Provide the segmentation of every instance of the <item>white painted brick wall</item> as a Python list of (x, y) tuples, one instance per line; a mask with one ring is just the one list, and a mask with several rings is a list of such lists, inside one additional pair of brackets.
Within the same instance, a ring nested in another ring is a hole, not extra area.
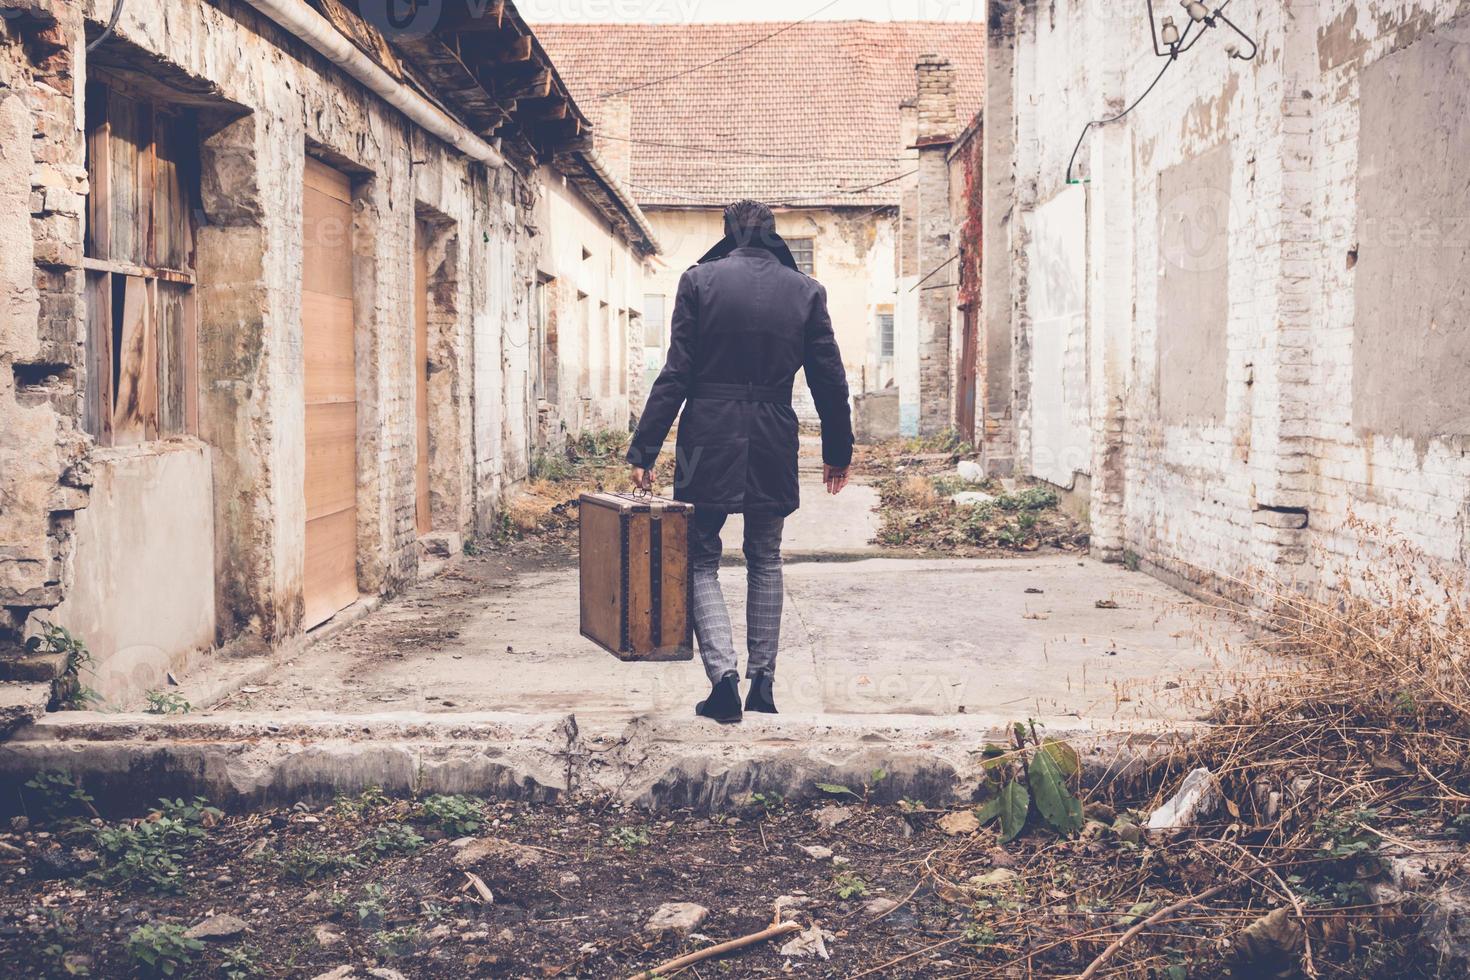
[[(1262, 45), (1256, 62), (1227, 59), (1224, 30), (1213, 30), (1169, 70), (1152, 94), (1125, 120), (1090, 132), (1078, 155), (1077, 172), (1089, 180), (1089, 364), (1094, 431), (1092, 516), (1101, 550), (1128, 549), (1160, 568), (1212, 586), (1256, 570), (1309, 578), (1307, 556), (1351, 558), (1356, 541), (1342, 526), (1349, 514), (1394, 526), (1433, 554), (1465, 561), (1470, 507), (1470, 439), (1448, 436), (1420, 445), (1391, 433), (1361, 434), (1352, 426), (1354, 279), (1344, 257), (1357, 240), (1358, 78), (1364, 67), (1449, 20), (1468, 5), (1417, 0), (1379, 3), (1290, 0), (1231, 13)], [(1019, 17), (1014, 97), (1018, 220), (1005, 243), (1012, 266), (1014, 311), (1026, 309), (1025, 212), (1058, 194), (1077, 137), (1088, 120), (1116, 113), (1146, 88), (1163, 63), (1151, 54), (1145, 11), (1075, 0), (1025, 7)], [(1223, 141), (1231, 145), (1226, 411), (1218, 424), (1167, 425), (1160, 416), (1156, 378), (1159, 176), (1162, 171)], [(1015, 387), (1024, 393), (1029, 372), (1056, 371), (1057, 365), (1030, 363), (1029, 322), (1013, 311), (1016, 340)], [(1019, 460), (1025, 466), (1029, 442), (1027, 405), (1017, 397)], [(1329, 56), (1334, 33), (1346, 32), (1348, 57)], [(1280, 508), (1307, 508), (1307, 528)]]

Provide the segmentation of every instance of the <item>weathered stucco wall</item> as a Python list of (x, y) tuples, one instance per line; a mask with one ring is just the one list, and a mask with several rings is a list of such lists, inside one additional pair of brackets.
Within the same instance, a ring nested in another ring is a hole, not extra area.
[[(1092, 508), (1095, 542), (1107, 554), (1131, 550), (1159, 569), (1220, 588), (1253, 569), (1310, 579), (1308, 556), (1353, 558), (1355, 535), (1344, 526), (1349, 514), (1396, 527), (1434, 555), (1470, 558), (1470, 454), (1466, 450), (1466, 290), (1470, 275), (1465, 238), (1444, 226), (1466, 182), (1464, 77), (1467, 3), (1322, 1), (1261, 7), (1235, 17), (1261, 44), (1253, 62), (1225, 58), (1223, 30), (1212, 30), (1125, 120), (1093, 129), (1082, 144), (1073, 173), (1088, 194), (1087, 307), (1093, 410)], [(987, 143), (997, 149), (1014, 141), (1015, 210), (987, 222), (990, 270), (1000, 248), (1011, 265), (1009, 282), (985, 281), (987, 305), (995, 316), (1011, 291), (1012, 408), (1025, 443), (1034, 426), (1024, 378), (1058, 368), (1032, 348), (1036, 326), (1023, 312), (1037, 269), (1027, 259), (1024, 215), (1059, 192), (1084, 123), (1121, 111), (1147, 87), (1163, 63), (1150, 58), (1145, 11), (1115, 12), (1074, 0), (1052, 6), (1006, 5), (1017, 18), (1012, 70), (992, 56), (990, 75), (1010, 74), (987, 107)], [(1198, 268), (1173, 282), (1180, 251)], [(995, 131), (1008, 112), (1016, 117), (1008, 134)]]
[(602, 218), (553, 171), (543, 167), (543, 217), (538, 224), (546, 229), (536, 258), (538, 272), (554, 281), (550, 315), (557, 322), (557, 411), (568, 432), (627, 427), (630, 410), (641, 411), (641, 404), (632, 407), (629, 333), (641, 331), (647, 263), (633, 255)]
[(74, 574), (64, 602), (54, 611), (54, 619), (85, 640), (95, 663), (84, 682), (110, 705), (122, 705), (140, 698), (148, 690), (164, 687), (166, 671), (180, 671), (192, 654), (212, 647), (216, 630), (213, 578), (215, 564), (210, 449), (197, 440), (174, 441), (141, 453), (132, 447), (99, 451), (94, 458), (95, 480), (88, 507), (76, 516)]

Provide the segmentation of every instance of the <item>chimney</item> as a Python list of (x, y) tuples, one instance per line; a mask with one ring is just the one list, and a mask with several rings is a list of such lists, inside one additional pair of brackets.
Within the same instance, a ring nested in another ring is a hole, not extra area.
[(960, 130), (955, 99), (955, 69), (949, 60), (936, 54), (923, 54), (916, 63), (917, 96), (916, 101), (918, 145), (941, 142), (952, 141)]
[(621, 182), (628, 183), (631, 178), (632, 144), (631, 139), (631, 106), (628, 98), (612, 97), (603, 101), (594, 135), (597, 152), (609, 169)]

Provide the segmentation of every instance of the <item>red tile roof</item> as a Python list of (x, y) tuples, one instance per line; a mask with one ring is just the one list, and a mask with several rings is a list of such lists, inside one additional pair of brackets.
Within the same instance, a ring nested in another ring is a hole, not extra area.
[(959, 127), (967, 125), (982, 104), (985, 29), (982, 23), (814, 21), (790, 25), (774, 23), (694, 24), (545, 24), (533, 28), (577, 102), (597, 126), (604, 95), (684, 71), (756, 42), (752, 47), (690, 74), (626, 92), (632, 118), (632, 187), (641, 206), (713, 206), (744, 197), (799, 206), (897, 204), (900, 182), (870, 187), (913, 169), (913, 161), (903, 159), (899, 104), (915, 96), (915, 61), (926, 52), (947, 57), (955, 64)]

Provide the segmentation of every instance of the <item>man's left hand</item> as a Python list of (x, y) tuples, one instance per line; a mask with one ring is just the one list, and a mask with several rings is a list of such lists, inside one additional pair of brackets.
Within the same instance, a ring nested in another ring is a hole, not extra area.
[(631, 480), (635, 488), (641, 490), (648, 492), (652, 491), (653, 474), (651, 469), (634, 466), (631, 470)]

